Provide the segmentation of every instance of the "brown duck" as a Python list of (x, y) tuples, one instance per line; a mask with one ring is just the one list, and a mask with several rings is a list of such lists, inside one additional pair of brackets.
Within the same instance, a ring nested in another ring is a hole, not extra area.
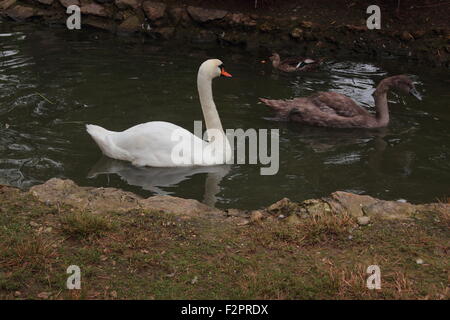
[(281, 60), (279, 53), (273, 53), (271, 57), (269, 58), (274, 68), (280, 70), (284, 72), (299, 72), (310, 71), (318, 67), (323, 60), (315, 60), (307, 58), (288, 58)]
[(375, 102), (376, 115), (374, 115), (358, 105), (355, 101), (344, 95), (333, 92), (320, 92), (305, 98), (297, 98), (290, 100), (271, 100), (260, 98), (261, 101), (276, 111), (280, 118), (290, 121), (297, 122), (308, 125), (316, 126), (342, 128), (376, 128), (388, 126), (389, 120), (389, 115), (387, 99), (387, 92), (391, 89), (397, 89), (404, 93), (408, 93), (420, 100), (422, 99), (411, 79), (403, 74), (386, 78), (380, 82), (373, 94)]

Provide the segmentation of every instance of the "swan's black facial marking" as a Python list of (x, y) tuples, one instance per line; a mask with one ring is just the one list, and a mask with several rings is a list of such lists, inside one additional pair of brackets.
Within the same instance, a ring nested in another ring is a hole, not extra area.
[(231, 77), (232, 77), (231, 74), (230, 74), (227, 72), (226, 71), (223, 64), (219, 65), (218, 67), (220, 71), (220, 76)]

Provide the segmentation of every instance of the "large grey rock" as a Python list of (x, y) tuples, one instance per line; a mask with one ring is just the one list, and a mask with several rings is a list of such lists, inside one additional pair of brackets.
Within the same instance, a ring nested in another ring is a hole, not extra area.
[(224, 10), (207, 9), (198, 7), (189, 6), (188, 5), (187, 10), (189, 14), (194, 21), (202, 23), (210, 21), (222, 19), (226, 16), (228, 12)]
[(118, 27), (118, 31), (121, 32), (136, 32), (138, 31), (143, 28), (141, 27), (142, 23), (138, 16), (134, 15), (132, 15), (125, 19)]
[(364, 195), (359, 195), (351, 193), (341, 191), (337, 191), (332, 193), (330, 199), (327, 199), (328, 204), (330, 205), (333, 212), (340, 213), (347, 213), (355, 217), (364, 216), (363, 207), (371, 205), (375, 203), (380, 200)]
[(13, 5), (18, 1), (16, 0), (2, 0), (4, 1), (0, 1), (0, 10), (5, 10), (12, 6)]
[(38, 11), (37, 9), (31, 7), (19, 5), (17, 5), (10, 7), (5, 11), (6, 15), (14, 20), (19, 21), (23, 21), (36, 15)]
[(30, 191), (38, 200), (50, 205), (62, 204), (69, 205), (82, 210), (87, 210), (100, 213), (105, 212), (123, 212), (142, 209), (166, 212), (175, 214), (180, 216), (186, 218), (208, 214), (221, 214), (221, 211), (203, 204), (196, 200), (179, 198), (170, 196), (155, 196), (144, 199), (132, 193), (113, 188), (104, 188), (80, 187), (70, 180), (65, 180), (54, 178), (41, 185), (33, 186)]

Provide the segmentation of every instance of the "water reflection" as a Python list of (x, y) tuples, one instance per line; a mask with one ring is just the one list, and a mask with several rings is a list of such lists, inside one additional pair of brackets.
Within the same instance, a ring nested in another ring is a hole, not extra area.
[(220, 184), (223, 178), (230, 172), (230, 165), (195, 167), (161, 168), (147, 167), (138, 167), (134, 166), (130, 163), (113, 159), (103, 156), (91, 169), (88, 174), (88, 178), (92, 179), (104, 174), (115, 174), (131, 185), (138, 186), (146, 190), (162, 195), (167, 195), (172, 193), (164, 190), (164, 188), (169, 187), (173, 187), (197, 174), (206, 173), (206, 177), (203, 196), (203, 202), (211, 206), (215, 206), (217, 199), (217, 194), (221, 191)]

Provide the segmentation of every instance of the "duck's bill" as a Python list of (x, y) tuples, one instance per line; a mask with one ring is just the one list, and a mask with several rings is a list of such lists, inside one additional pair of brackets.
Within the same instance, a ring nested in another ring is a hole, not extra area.
[(410, 94), (419, 100), (422, 100), (422, 97), (420, 93), (414, 88), (410, 90)]
[(224, 71), (226, 70), (222, 68), (221, 73), (222, 76), (228, 77), (232, 77), (232, 75), (226, 71)]

